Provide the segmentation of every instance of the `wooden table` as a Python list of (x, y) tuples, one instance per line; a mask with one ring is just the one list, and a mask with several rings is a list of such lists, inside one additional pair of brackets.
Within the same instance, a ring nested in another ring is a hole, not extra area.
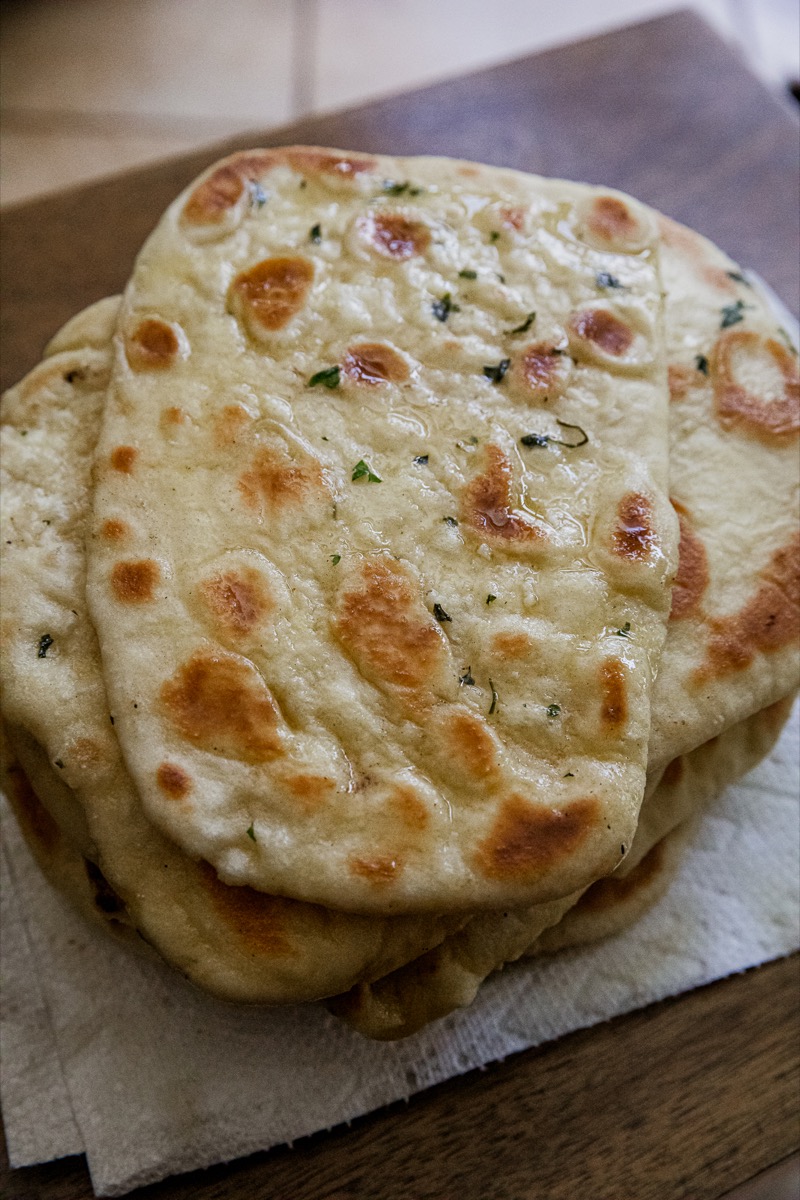
[[(167, 203), (202, 167), (224, 152), (247, 145), (302, 141), (377, 152), (447, 154), (620, 187), (699, 229), (767, 280), (795, 313), (799, 306), (797, 113), (759, 85), (729, 48), (692, 14), (681, 13), (343, 113), (317, 118), (6, 211), (2, 254), (2, 381), (4, 388), (35, 363), (47, 338), (79, 308), (124, 286), (135, 252)], [(796, 1034), (799, 958), (795, 956), (638, 1012), (443, 1085), (335, 1131), (224, 1167), (166, 1181), (135, 1193), (142, 1200), (346, 1200), (534, 1200), (665, 1200), (714, 1198), (796, 1150), (800, 1143), (797, 1113), (800, 1048)], [(77, 1158), (0, 1174), (0, 1193), (21, 1200), (75, 1200), (92, 1195), (84, 1160)]]

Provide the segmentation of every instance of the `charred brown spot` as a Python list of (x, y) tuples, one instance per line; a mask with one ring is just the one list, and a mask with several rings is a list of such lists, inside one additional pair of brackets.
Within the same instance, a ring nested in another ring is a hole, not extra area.
[(309, 260), (299, 256), (276, 256), (261, 261), (235, 277), (230, 290), (231, 300), (237, 310), (244, 318), (253, 332), (263, 331), (274, 332), (284, 328), (302, 309), (314, 277), (314, 268)]
[(639, 241), (642, 232), (640, 220), (623, 199), (614, 196), (606, 195), (596, 197), (592, 203), (587, 219), (587, 225), (592, 234), (598, 239), (611, 245), (626, 244)]
[(678, 404), (686, 399), (693, 387), (699, 386), (705, 379), (696, 368), (689, 367), (683, 364), (671, 364), (668, 368), (668, 382), (670, 401)]
[(303, 502), (310, 493), (321, 491), (325, 486), (321, 464), (313, 459), (302, 463), (293, 460), (275, 447), (263, 446), (256, 454), (249, 469), (242, 474), (238, 482), (238, 487), (246, 505), (252, 509), (266, 508), (273, 511)]
[(158, 768), (156, 774), (156, 780), (159, 787), (169, 798), (178, 800), (183, 799), (192, 791), (192, 782), (190, 777), (184, 769), (174, 763), (164, 762)]
[(168, 433), (172, 432), (178, 427), (189, 422), (189, 415), (183, 408), (176, 406), (170, 406), (162, 410), (159, 420), (159, 424), (162, 430)]
[(800, 639), (800, 534), (786, 546), (776, 551), (767, 567), (759, 574), (762, 581), (755, 592), (738, 613), (709, 620), (710, 634), (705, 661), (694, 674), (696, 684), (743, 669), (753, 661), (757, 653), (771, 653)]
[(159, 567), (153, 560), (139, 560), (117, 562), (112, 569), (110, 578), (111, 588), (116, 599), (123, 603), (135, 604), (150, 602), (154, 597), (154, 589), (159, 580)]
[(575, 911), (597, 912), (616, 906), (630, 899), (652, 883), (661, 872), (664, 862), (665, 847), (663, 839), (656, 843), (634, 868), (625, 876), (611, 876), (597, 881), (588, 888), (579, 901)]
[(237, 636), (243, 636), (249, 633), (273, 610), (274, 603), (263, 577), (255, 568), (243, 567), (236, 570), (231, 569), (214, 574), (199, 585), (199, 591), (212, 616), (225, 632)]
[(9, 798), (15, 814), (27, 838), (42, 854), (49, 855), (54, 852), (61, 838), (61, 832), (55, 820), (41, 802), (23, 768), (16, 762), (11, 762), (6, 773), (9, 786)]
[(700, 603), (709, 583), (708, 561), (705, 546), (692, 528), (685, 511), (674, 505), (678, 514), (680, 530), (679, 555), (679, 565), (672, 592), (670, 619), (679, 620), (697, 614), (700, 610)]
[(281, 754), (280, 714), (268, 687), (252, 663), (245, 659), (231, 654), (198, 651), (161, 688), (161, 699), (165, 715), (180, 734), (203, 749), (252, 762), (268, 761)]
[(111, 466), (116, 470), (123, 473), (131, 473), (135, 462), (138, 456), (138, 451), (135, 447), (129, 446), (119, 446), (114, 449), (110, 456)]
[(290, 149), (281, 152), (293, 169), (308, 174), (319, 172), (333, 175), (337, 177), (348, 178), (374, 170), (376, 166), (376, 160), (368, 156), (342, 155), (321, 149), (299, 147)]
[(617, 511), (617, 523), (612, 536), (612, 544), (613, 552), (621, 557), (636, 561), (640, 561), (648, 558), (656, 540), (653, 525), (651, 503), (647, 496), (637, 493), (628, 493), (620, 500)]
[(287, 958), (298, 954), (290, 936), (297, 906), (292, 901), (268, 895), (246, 886), (230, 886), (222, 882), (208, 864), (200, 863), (200, 876), (218, 915), (231, 932), (247, 946), (249, 950), (265, 957)]
[(511, 541), (541, 541), (545, 535), (524, 513), (515, 510), (512, 501), (513, 476), (511, 462), (499, 446), (489, 444), (485, 449), (486, 469), (466, 486), (462, 499), (462, 519), (479, 534), (496, 539)]
[(512, 795), (503, 804), (488, 837), (478, 847), (475, 866), (487, 878), (498, 880), (530, 880), (547, 871), (575, 852), (598, 822), (600, 810), (598, 799), (590, 797), (576, 799), (564, 810), (554, 809), (541, 805), (533, 805), (518, 795)]
[(630, 348), (634, 340), (634, 332), (632, 328), (609, 310), (600, 308), (590, 308), (573, 315), (570, 321), (571, 327), (579, 337), (591, 343), (605, 354), (614, 357), (622, 357)]
[(484, 780), (497, 773), (498, 765), (496, 740), (483, 719), (471, 713), (456, 711), (447, 720), (444, 727), (447, 756), (452, 756), (453, 762), (471, 778), (475, 780)]
[(429, 246), (431, 237), (429, 228), (421, 222), (412, 220), (398, 213), (374, 213), (366, 226), (371, 243), (380, 254), (393, 259), (402, 261), (424, 253)]
[[(784, 441), (800, 432), (800, 369), (797, 358), (777, 339), (765, 338), (755, 332), (731, 330), (720, 334), (711, 356), (711, 369), (716, 413), (724, 428), (737, 427), (764, 439)], [(751, 365), (768, 361), (782, 379), (782, 394), (771, 398), (758, 395), (740, 381), (741, 365), (749, 360)]]
[(283, 781), (288, 791), (305, 807), (311, 809), (319, 807), (328, 801), (336, 788), (336, 782), (329, 777), (306, 773), (299, 773), (285, 777)]
[(162, 370), (168, 368), (177, 357), (180, 351), (180, 343), (177, 335), (172, 326), (157, 318), (146, 318), (140, 322), (132, 333), (126, 338), (125, 347), (128, 362), (134, 370)]
[(348, 860), (349, 869), (353, 874), (361, 877), (378, 886), (385, 886), (393, 882), (399, 875), (403, 868), (402, 862), (396, 857), (385, 855), (367, 859), (352, 857)]
[(554, 395), (563, 390), (569, 371), (569, 360), (559, 347), (547, 342), (539, 342), (526, 347), (519, 364), (519, 373), (526, 388), (537, 398)]
[(413, 831), (421, 831), (426, 828), (429, 823), (429, 814), (428, 809), (424, 802), (413, 788), (401, 785), (394, 788), (388, 802), (392, 812), (398, 816), (405, 827)]
[(131, 531), (129, 526), (122, 519), (110, 518), (104, 521), (100, 529), (100, 535), (108, 541), (117, 542), (125, 539)]
[(221, 448), (234, 444), (242, 431), (254, 420), (250, 414), (241, 404), (225, 405), (215, 416), (213, 420), (213, 434), (215, 445)]
[(516, 206), (505, 206), (500, 209), (500, 217), (503, 224), (507, 227), (518, 231), (522, 230), (524, 223), (527, 210), (524, 208)]
[(618, 734), (627, 722), (628, 710), (624, 663), (617, 659), (606, 659), (599, 668), (600, 699), (600, 719), (604, 734)]
[(246, 180), (260, 178), (274, 163), (277, 157), (273, 152), (258, 153), (242, 153), (225, 161), (194, 189), (183, 208), (182, 220), (190, 225), (213, 225), (221, 223), (228, 211), (235, 207), (245, 192)]
[(523, 632), (498, 632), (492, 639), (492, 654), (501, 659), (514, 659), (525, 657), (531, 649), (531, 642), (529, 636)]
[(372, 559), (363, 564), (360, 585), (341, 594), (333, 628), (337, 637), (363, 674), (374, 681), (403, 688), (418, 689), (431, 682), (447, 653), (446, 640), (440, 626), (424, 605), (417, 586), (399, 565), (387, 559)]
[(94, 769), (103, 762), (106, 756), (103, 745), (93, 738), (85, 737), (78, 737), (70, 743), (67, 752), (70, 765), (84, 771)]
[(364, 343), (349, 348), (342, 361), (342, 370), (347, 377), (357, 383), (374, 384), (385, 382), (405, 382), (409, 376), (408, 365), (401, 355), (384, 343)]

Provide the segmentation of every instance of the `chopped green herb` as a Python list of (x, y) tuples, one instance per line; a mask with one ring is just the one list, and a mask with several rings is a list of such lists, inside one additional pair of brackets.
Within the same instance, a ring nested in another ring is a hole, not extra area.
[(562, 777), (567, 778), (569, 778), (574, 777), (574, 773), (570, 772), (568, 772)]
[(794, 343), (787, 332), (783, 327), (778, 327), (778, 333), (789, 349), (797, 358), (798, 355), (798, 350)]
[(45, 633), (40, 639), (38, 647), (37, 657), (41, 658), (45, 658), (47, 654), (47, 651), (54, 641), (53, 637), (49, 633)]
[(748, 287), (752, 287), (752, 285), (744, 275), (737, 271), (728, 271), (726, 273), (729, 278)]
[(554, 719), (559, 716), (561, 712), (561, 707), (557, 704), (551, 704), (546, 708), (546, 712), (549, 719)]
[(605, 288), (623, 288), (621, 282), (614, 276), (606, 272), (598, 272), (595, 277), (597, 287)]
[(304, 179), (302, 179), (299, 184), (299, 188), (304, 190), (307, 186), (307, 181)]
[(247, 834), (255, 843), (256, 839), (254, 828), (254, 824), (252, 822), (250, 826), (247, 830)]
[(337, 565), (341, 560), (341, 554), (334, 554), (329, 557), (333, 565)]
[(498, 695), (493, 683), (490, 678), (489, 682), (492, 698), (491, 705), (488, 712), (488, 715), (492, 715), (496, 711), (498, 700)]
[(734, 303), (723, 307), (721, 311), (722, 317), (720, 328), (724, 329), (743, 320), (743, 312), (746, 307), (742, 300), (738, 300)]
[(115, 725), (115, 720), (113, 715), (110, 715), (109, 717), (111, 725)]
[(433, 314), (440, 322), (445, 322), (451, 312), (456, 312), (460, 311), (460, 307), (452, 302), (451, 294), (447, 292), (440, 299), (433, 302), (432, 307)]
[(256, 180), (248, 180), (248, 187), (250, 194), (251, 203), (255, 208), (259, 209), (264, 206), (268, 199), (268, 194)]
[(362, 478), (366, 478), (368, 482), (377, 483), (383, 480), (373, 472), (366, 462), (362, 458), (355, 466), (352, 473), (352, 482)]
[(401, 195), (409, 189), (410, 185), (408, 181), (402, 183), (389, 180), (385, 180), (382, 186), (382, 190), (387, 194), (396, 196)]
[(588, 436), (580, 426), (562, 421), (557, 418), (557, 424), (562, 428), (575, 430), (581, 435), (578, 441), (567, 441), (556, 438), (551, 435), (534, 433), (522, 436), (519, 440), (524, 447), (544, 447), (551, 443), (568, 448), (578, 448), (589, 442)]
[(695, 358), (696, 369), (706, 376), (709, 376), (709, 361), (707, 357), (703, 355), (697, 355)]
[(311, 228), (309, 236), (311, 242), (317, 244), (321, 243), (322, 237), (321, 224), (316, 224)]
[(55, 766), (60, 769), (64, 769), (65, 764), (61, 759), (57, 759), (53, 761)]
[(452, 622), (452, 618), (447, 613), (439, 603), (434, 603), (433, 609), (433, 613), (437, 620), (442, 623), (447, 622)]
[(500, 282), (505, 285), (506, 281), (505, 275), (501, 273), (497, 272), (497, 277)]
[(507, 335), (512, 335), (524, 333), (528, 331), (536, 317), (536, 312), (530, 312), (526, 318), (525, 321), (513, 329), (506, 331)]
[(477, 436), (471, 435), (468, 440), (471, 445), (475, 445), (479, 444), (479, 440)]
[(631, 626), (630, 622), (626, 622), (623, 627), (614, 631), (616, 635), (626, 638), (631, 638)]
[(428, 454), (416, 456), (413, 460), (415, 465), (428, 465), (429, 460), (429, 456)]
[(313, 387), (321, 384), (330, 389), (338, 387), (340, 380), (340, 367), (336, 365), (333, 367), (322, 369), (311, 377), (308, 381), (308, 386)]
[(463, 675), (460, 677), (459, 682), (462, 684), (470, 686), (474, 686), (475, 681), (471, 673), (471, 667), (468, 667)]
[(443, 519), (444, 523), (454, 527), (458, 527), (458, 521), (455, 517), (449, 516), (445, 516)]
[(504, 358), (496, 365), (485, 365), (483, 368), (483, 375), (495, 384), (501, 383), (510, 365), (511, 360), (508, 358)]
[(500, 232), (496, 230), (491, 230), (489, 237), (491, 242), (494, 243), (498, 241), (500, 237)]
[(477, 271), (472, 269), (464, 269), (459, 272), (459, 277), (469, 280), (475, 280), (477, 277)]
[(488, 605), (495, 601), (497, 597), (493, 594), (488, 594), (486, 600), (486, 604)]

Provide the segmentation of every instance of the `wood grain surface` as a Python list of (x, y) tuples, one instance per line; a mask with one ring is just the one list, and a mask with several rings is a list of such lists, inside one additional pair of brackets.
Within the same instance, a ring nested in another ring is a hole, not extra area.
[[(8, 210), (4, 213), (1, 270), (3, 388), (35, 364), (48, 337), (81, 306), (123, 288), (139, 245), (178, 190), (220, 153), (250, 145), (302, 141), (377, 152), (448, 154), (621, 187), (695, 227), (767, 279), (795, 313), (800, 305), (797, 115), (750, 76), (734, 53), (691, 14), (680, 13), (382, 102), (214, 147), (205, 152)], [(539, 1200), (666, 1200), (714, 1198), (800, 1147), (798, 1122), (797, 955), (476, 1072), (338, 1130), (226, 1167), (171, 1180), (135, 1193), (137, 1200), (356, 1200)], [(0, 1194), (16, 1200), (78, 1200), (92, 1195), (83, 1159), (0, 1173)]]

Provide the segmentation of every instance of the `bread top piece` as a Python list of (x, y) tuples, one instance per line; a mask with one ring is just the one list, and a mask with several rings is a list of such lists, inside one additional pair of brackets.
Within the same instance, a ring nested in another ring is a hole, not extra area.
[(182, 848), (211, 862), (224, 880), (362, 913), (440, 911), (545, 901), (565, 895), (612, 869), (633, 835), (644, 786), (652, 682), (663, 643), (677, 544), (676, 522), (667, 498), (667, 405), (655, 223), (646, 208), (616, 193), (451, 160), (378, 158), (297, 147), (242, 153), (214, 167), (172, 205), (142, 251), (125, 294), (95, 472), (94, 520), (88, 545), (88, 597), (120, 745), (150, 818)]

